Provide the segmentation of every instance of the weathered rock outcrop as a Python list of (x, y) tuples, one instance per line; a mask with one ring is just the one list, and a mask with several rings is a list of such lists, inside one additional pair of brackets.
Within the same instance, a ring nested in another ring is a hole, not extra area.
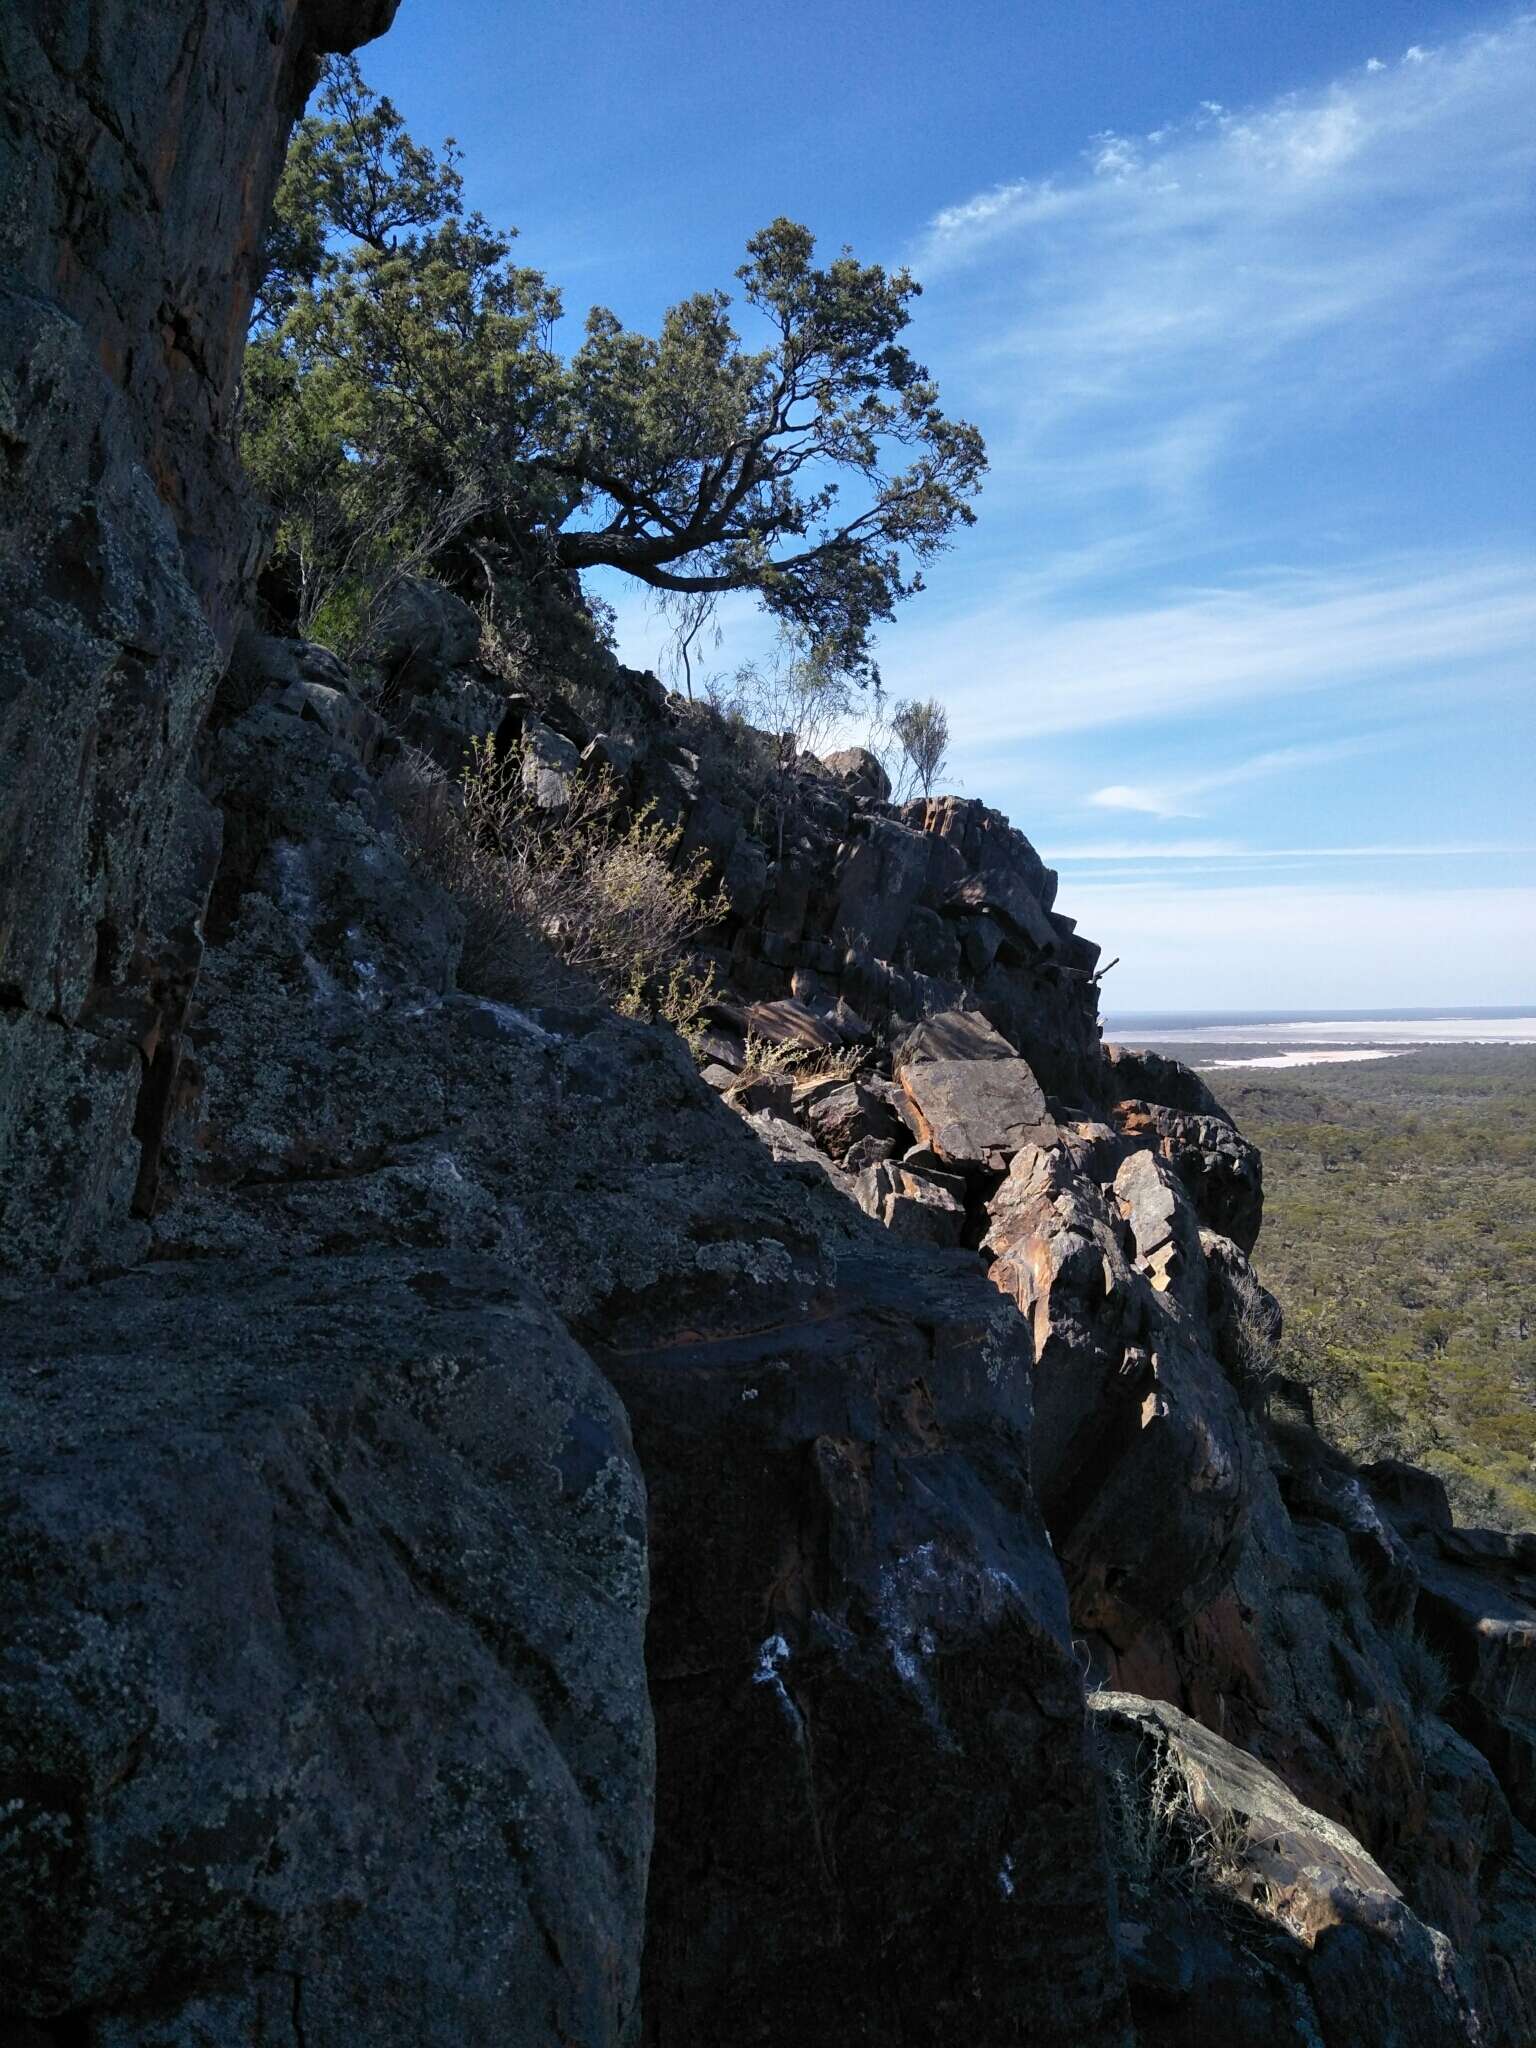
[(231, 646), (255, 536), (232, 445), (241, 355), (266, 219), (289, 125), (314, 80), (321, 52), (352, 47), (388, 26), (396, 0), (305, 0), (280, 11), (260, 0), (174, 0), (149, 8), (67, 3), (8, 7), (0, 24), (0, 188), (6, 195), (0, 238), (0, 604), (0, 1234), (46, 1261), (72, 1263), (84, 1238), (112, 1218), (127, 1256), (149, 1196), (137, 1183), (167, 1110), (217, 843), (217, 820), (185, 778), (189, 759)]
[(1091, 1701), (1119, 1844), (1121, 1936), (1140, 2040), (1149, 2047), (1207, 2040), (1350, 2043), (1367, 2036), (1387, 2048), (1453, 2048), (1477, 2038), (1478, 2024), (1447, 1938), (1417, 1918), (1389, 1877), (1344, 1828), (1305, 1807), (1275, 1774), (1171, 1706), (1109, 1691)]
[[(1529, 1540), (1455, 1530), (1436, 1483), (1403, 1467), (1360, 1473), (1312, 1430), (1300, 1392), (1269, 1376), (1281, 1318), (1245, 1256), (1258, 1224), (1258, 1162), (1198, 1078), (1166, 1059), (1110, 1052), (1101, 1097), (1115, 1121), (1072, 1120), (1058, 1098), (1052, 1124), (1017, 1146), (1004, 1175), (972, 1169), (947, 1181), (968, 1212), (957, 1227), (1030, 1322), (1035, 1349), (1033, 1471), (1086, 1662), (1143, 1732), (1163, 1716), (1162, 1756), (1213, 1743), (1233, 1784), (1252, 1771), (1295, 1804), (1287, 1823), (1308, 1862), (1278, 1889), (1272, 1842), (1223, 1818), (1226, 1886), (1270, 1918), (1291, 1887), (1288, 1921), (1339, 1905), (1304, 1843), (1339, 1822), (1374, 1873), (1343, 1880), (1350, 1904), (1328, 1941), (1288, 1943), (1212, 1899), (1181, 1893), (1122, 1909), (1121, 1944), (1139, 2037), (1153, 2043), (1202, 2040), (1223, 2013), (1256, 2039), (1524, 2042), (1536, 2013), (1536, 1980), (1528, 1950), (1536, 1871), (1529, 1821), (1533, 1724), (1524, 1698), (1536, 1613)], [(967, 1087), (978, 1090), (1008, 1057), (981, 1034)], [(896, 1231), (911, 1230), (889, 1196), (864, 1204)], [(1230, 1176), (1191, 1166), (1194, 1148), (1233, 1163)], [(1452, 1675), (1446, 1698), (1432, 1682), (1436, 1644)], [(923, 1145), (907, 1156), (922, 1171), (939, 1163)], [(1155, 1141), (1159, 1131), (1195, 1135), (1180, 1146)], [(1111, 1848), (1123, 1862), (1126, 1834), (1116, 1825)]]
[(642, 1658), (646, 1600), (645, 1498), (622, 1406), (549, 1309), (498, 1261), (395, 1251), (342, 1260), (174, 1263), (42, 1301), (9, 1322), (0, 1404), (6, 1448), (0, 1552), (0, 1780), (5, 1800), (0, 1889), (0, 2030), (148, 2048), (182, 2042), (621, 2043), (637, 2003), (638, 1942), (650, 1842), (651, 1734)]

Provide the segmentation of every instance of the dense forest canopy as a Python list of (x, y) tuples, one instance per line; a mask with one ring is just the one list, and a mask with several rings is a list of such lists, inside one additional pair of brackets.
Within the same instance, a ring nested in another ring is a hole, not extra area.
[(746, 346), (726, 291), (702, 291), (670, 309), (654, 337), (631, 331), (600, 306), (588, 315), (583, 342), (568, 359), (554, 345), (561, 297), (539, 272), (512, 263), (512, 238), (465, 208), (459, 154), (451, 141), (437, 154), (413, 142), (392, 103), (367, 89), (352, 59), (333, 60), (316, 110), (296, 130), (278, 195), (247, 364), (245, 457), (280, 520), (273, 586), (299, 625), (346, 622), (383, 558), (431, 564), (471, 595), (540, 560), (563, 572), (612, 567), (678, 599), (748, 589), (823, 662), (858, 680), (873, 675), (872, 634), (922, 582), (922, 566), (972, 514), (986, 459), (978, 430), (943, 414), (934, 382), (899, 340), (920, 288), (907, 272), (860, 264), (848, 250), (823, 266), (807, 229), (781, 218), (752, 237), (736, 279), (760, 347)]

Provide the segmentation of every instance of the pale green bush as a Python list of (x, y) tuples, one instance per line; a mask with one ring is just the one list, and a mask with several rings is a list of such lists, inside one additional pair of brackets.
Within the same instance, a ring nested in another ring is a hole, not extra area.
[(627, 1014), (656, 1016), (686, 1032), (696, 1030), (712, 991), (709, 979), (692, 976), (686, 962), (694, 941), (725, 906), (718, 893), (706, 902), (703, 862), (677, 864), (682, 829), (660, 823), (650, 808), (618, 824), (616, 790), (608, 777), (578, 778), (569, 803), (558, 811), (541, 813), (523, 786), (519, 762), (499, 756), (493, 738), (474, 743), (464, 771), (455, 784), (417, 763), (393, 779), (392, 793), (409, 842), (424, 866), (453, 896), (466, 918), (466, 935), (458, 978), (465, 989), (502, 1000), (544, 1000), (580, 976)]

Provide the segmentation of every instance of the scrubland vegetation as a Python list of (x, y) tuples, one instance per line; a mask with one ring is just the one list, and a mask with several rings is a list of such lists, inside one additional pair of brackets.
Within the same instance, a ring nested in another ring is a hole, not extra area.
[(1248, 1075), (1213, 1070), (1206, 1077), (1265, 1156), (1266, 1205), (1256, 1264), (1287, 1312), (1283, 1369), (1313, 1385), (1321, 1425), (1356, 1458), (1401, 1455), (1430, 1468), (1446, 1482), (1460, 1521), (1536, 1529), (1536, 1048), (1443, 1046), (1380, 1062)]

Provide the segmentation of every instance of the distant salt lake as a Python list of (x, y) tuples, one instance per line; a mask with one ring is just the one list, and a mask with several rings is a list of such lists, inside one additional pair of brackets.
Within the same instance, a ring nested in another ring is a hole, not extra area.
[[(1447, 1044), (1536, 1045), (1536, 1009), (1484, 1008), (1460, 1010), (1388, 1010), (1381, 1012), (1244, 1012), (1126, 1013), (1105, 1019), (1104, 1034), (1107, 1041), (1137, 1046), (1175, 1045), (1186, 1049), (1199, 1064), (1215, 1067), (1293, 1067), (1392, 1057), (1420, 1046)], [(1217, 1049), (1208, 1060), (1198, 1060), (1202, 1044)]]
[(1292, 1050), (1270, 1055), (1239, 1058), (1217, 1058), (1205, 1063), (1214, 1068), (1283, 1068), (1313, 1066), (1323, 1064), (1377, 1060), (1403, 1056), (1410, 1048), (1379, 1048)]

